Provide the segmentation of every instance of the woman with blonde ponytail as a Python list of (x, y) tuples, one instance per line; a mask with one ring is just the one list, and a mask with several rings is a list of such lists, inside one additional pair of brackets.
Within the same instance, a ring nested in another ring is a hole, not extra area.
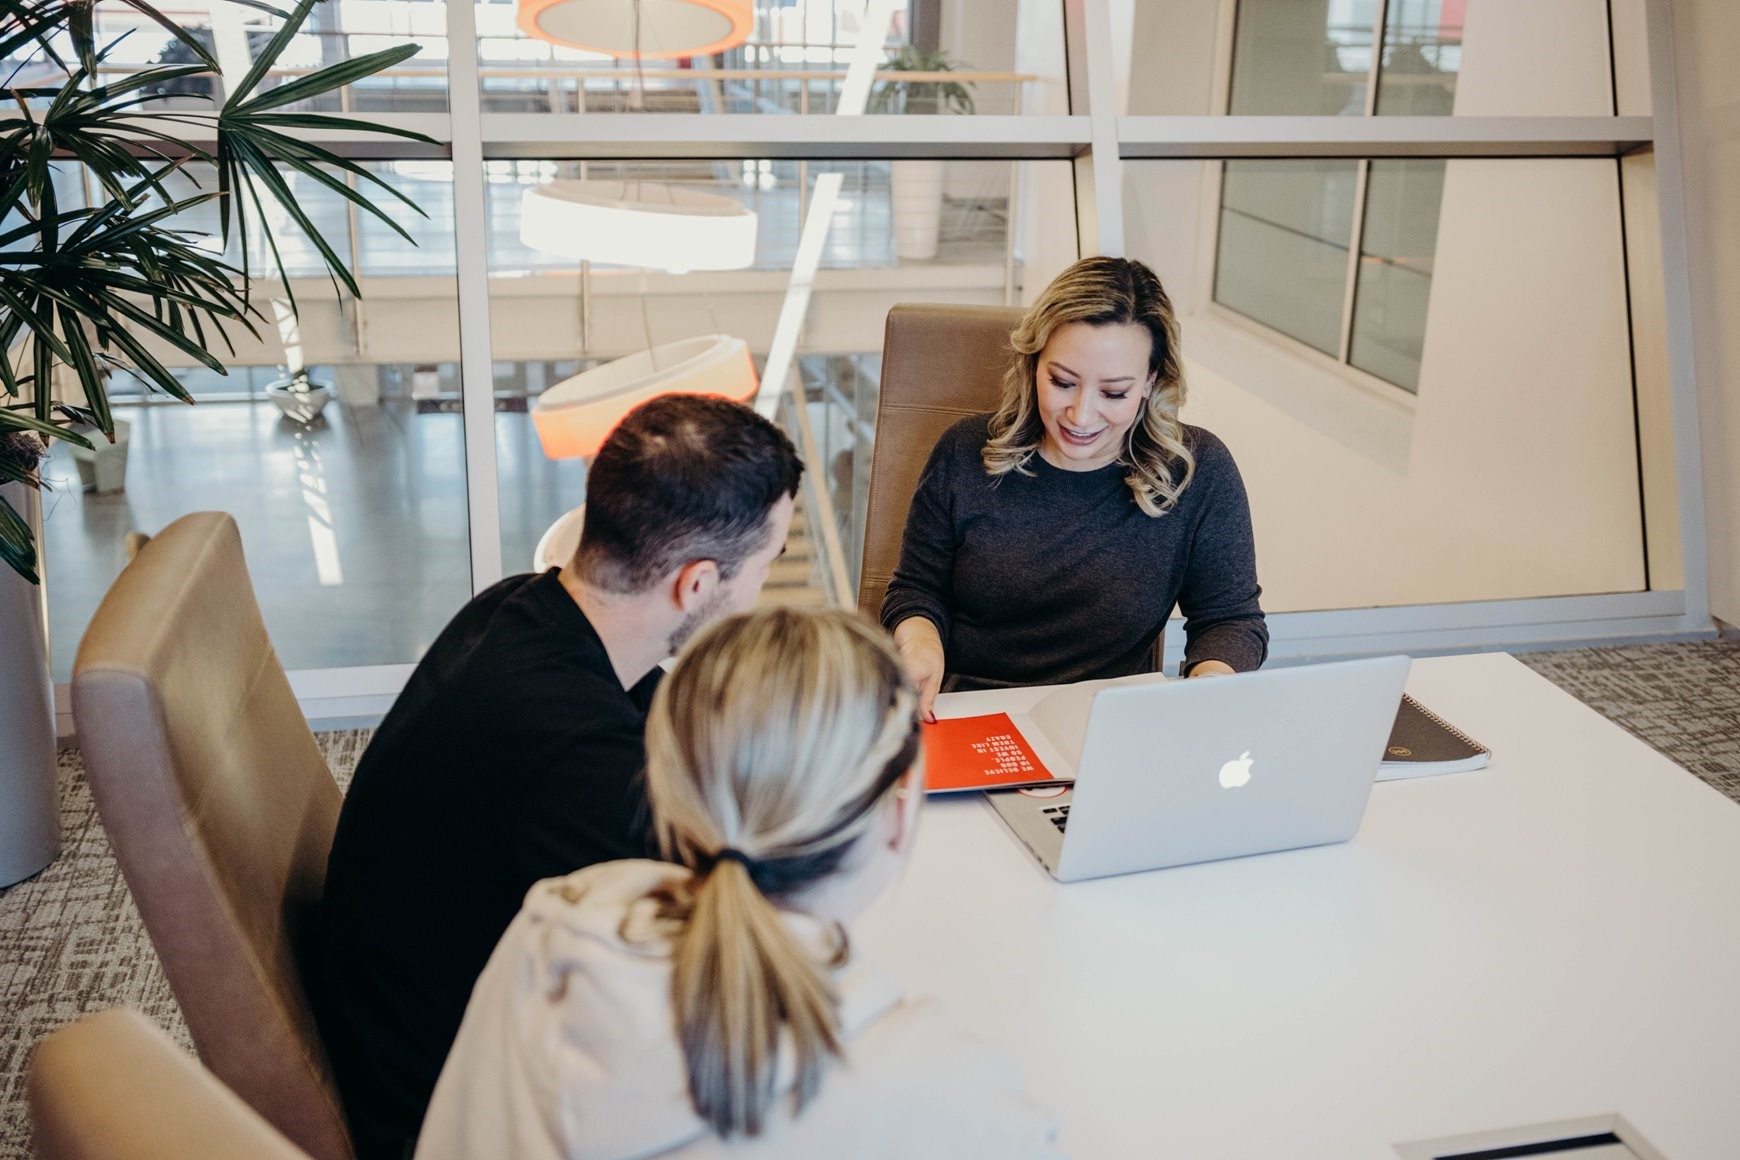
[(908, 514), (901, 556), (881, 608), (882, 623), (894, 633), (928, 718), (938, 688), (978, 688), (1061, 683), (1128, 675), (1156, 668), (1155, 645), (1175, 605), (1186, 615), (1183, 676), (1202, 676), (1258, 668), (1268, 647), (1247, 500), (1234, 460), (1219, 438), (1178, 418), (1186, 394), (1178, 326), (1170, 300), (1153, 271), (1137, 260), (1098, 256), (1075, 262), (1048, 285), (1011, 334), (1013, 353), (998, 410), (954, 423), (933, 448)]
[(847, 928), (895, 875), (910, 848), (922, 795), (916, 695), (884, 633), (847, 613), (769, 610), (725, 620), (699, 634), (658, 689), (647, 722), (647, 789), (663, 860), (608, 863), (535, 885), (478, 982), (418, 1140), (417, 1160), (625, 1160), (630, 1157), (739, 1155), (857, 1157), (1050, 1156), (1054, 1122), (1022, 1096), (1007, 1068), (989, 1051), (956, 1033), (929, 1003), (903, 1000), (894, 984), (852, 956)]

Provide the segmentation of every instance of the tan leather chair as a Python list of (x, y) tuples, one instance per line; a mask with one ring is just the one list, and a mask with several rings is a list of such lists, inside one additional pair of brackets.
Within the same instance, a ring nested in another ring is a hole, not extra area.
[(208, 512), (183, 516), (146, 544), (120, 575), (92, 619), (74, 662), (73, 691), (78, 737), (95, 803), (200, 1053), (209, 1069), (300, 1148), (323, 1160), (346, 1160), (352, 1153), (344, 1119), (302, 984), (299, 960), (319, 901), (341, 798), (268, 638), (246, 570), (238, 530), (230, 516)]
[(859, 610), (873, 618), (879, 615), (885, 591), (898, 561), (906, 517), (923, 467), (939, 436), (959, 418), (993, 410), (999, 405), (1003, 375), (1015, 356), (1008, 337), (1024, 312), (1018, 308), (903, 304), (892, 307), (887, 318), (858, 595)]
[(31, 1059), (28, 1089), (35, 1153), (42, 1160), (309, 1160), (307, 1153), (297, 1148), (137, 1011), (117, 1009), (96, 1014), (57, 1031), (38, 1044)]

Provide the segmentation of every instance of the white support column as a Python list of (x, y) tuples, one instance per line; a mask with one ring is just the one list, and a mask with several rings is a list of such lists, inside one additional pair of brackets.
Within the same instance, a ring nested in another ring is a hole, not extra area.
[(1065, 35), (1071, 115), (1089, 114), (1090, 141), (1087, 149), (1074, 158), (1079, 253), (1084, 256), (1103, 255), (1121, 256), (1124, 251), (1121, 175), (1117, 129), (1118, 112), (1114, 70), (1108, 66), (1113, 58), (1108, 0), (1065, 0)]
[(504, 575), (501, 545), (488, 281), (488, 232), (475, 14), (472, 0), (452, 0), (446, 5), (449, 43), (449, 99), (451, 122), (463, 417), (472, 590), (479, 593)]

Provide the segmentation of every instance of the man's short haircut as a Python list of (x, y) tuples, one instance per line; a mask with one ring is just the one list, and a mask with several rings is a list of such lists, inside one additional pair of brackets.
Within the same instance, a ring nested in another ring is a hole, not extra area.
[(580, 580), (604, 591), (628, 594), (643, 592), (690, 560), (713, 560), (724, 579), (731, 579), (749, 556), (766, 546), (768, 515), (783, 495), (795, 498), (803, 465), (786, 433), (749, 407), (716, 396), (668, 395), (648, 401), (629, 413), (603, 443), (589, 470), (582, 535), (573, 563)]

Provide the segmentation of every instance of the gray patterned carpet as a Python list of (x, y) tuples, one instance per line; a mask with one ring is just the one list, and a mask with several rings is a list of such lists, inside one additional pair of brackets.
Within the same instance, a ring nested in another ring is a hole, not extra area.
[[(125, 1004), (144, 1011), (191, 1049), (181, 1017), (97, 819), (76, 752), (65, 751), (59, 760), (64, 849), (58, 861), (41, 875), (0, 894), (0, 1160), (30, 1156), (23, 1078), (30, 1048), (45, 1034), (85, 1013)], [(1660, 750), (1736, 801), (1740, 801), (1740, 638), (1705, 643), (1582, 650), (1524, 655), (1525, 663)], [(318, 735), (323, 751), (341, 785), (346, 784), (370, 733), (358, 730)]]
[[(139, 1009), (168, 1031), (191, 1052), (187, 1029), (101, 827), (76, 750), (63, 750), (58, 757), (63, 848), (58, 860), (35, 878), (0, 892), (0, 1160), (22, 1160), (30, 1156), (25, 1080), (29, 1051), (44, 1035), (84, 1014), (123, 1005)], [(372, 730), (353, 730), (316, 735), (324, 755), (342, 787), (347, 784)]]

